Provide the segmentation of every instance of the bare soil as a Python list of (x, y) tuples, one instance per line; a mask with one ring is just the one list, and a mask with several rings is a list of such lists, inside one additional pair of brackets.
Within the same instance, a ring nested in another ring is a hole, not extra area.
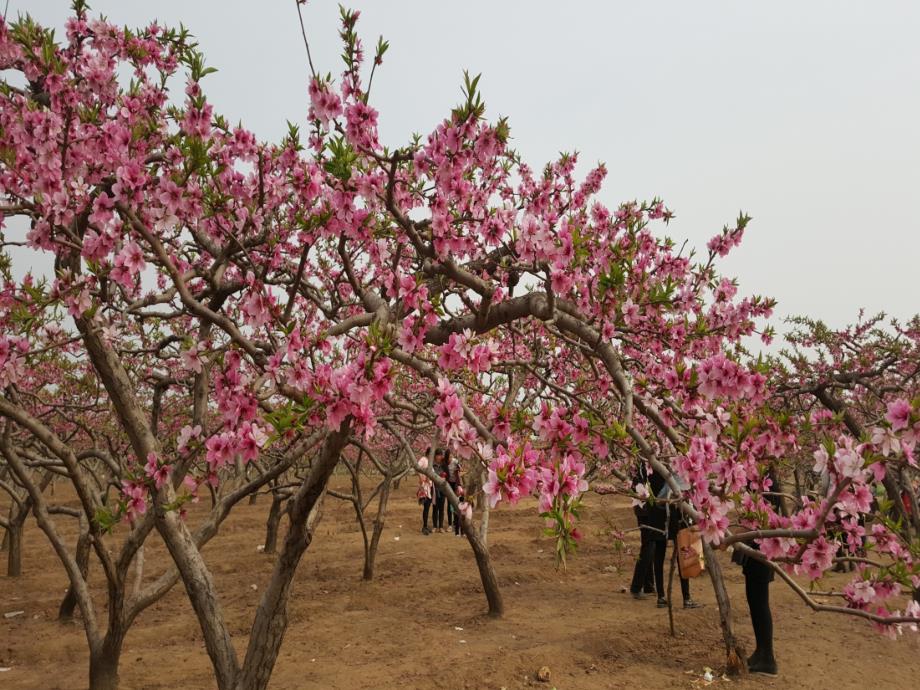
[[(508, 611), (502, 620), (489, 620), (472, 553), (466, 541), (449, 534), (422, 535), (412, 481), (393, 494), (372, 582), (361, 581), (362, 544), (350, 505), (329, 498), (315, 541), (301, 563), (290, 604), (290, 624), (273, 677), (272, 689), (431, 688), (550, 688), (567, 689), (704, 687), (704, 667), (714, 669), (713, 685), (733, 689), (765, 688), (910, 689), (920, 687), (920, 635), (907, 634), (897, 643), (877, 635), (867, 623), (845, 616), (812, 613), (779, 581), (772, 586), (779, 678), (753, 676), (725, 680), (719, 674), (724, 657), (713, 594), (706, 576), (692, 582), (693, 596), (706, 606), (689, 612), (675, 607), (677, 637), (669, 635), (667, 610), (656, 609), (654, 599), (636, 601), (623, 591), (630, 579), (638, 535), (630, 533), (626, 550), (615, 551), (609, 529), (633, 527), (632, 515), (624, 499), (591, 495), (586, 502), (583, 545), (564, 573), (554, 568), (551, 543), (544, 536), (532, 502), (493, 512), (489, 543)], [(80, 622), (64, 625), (55, 620), (67, 578), (44, 536), (30, 520), (25, 537), (22, 578), (0, 578), (0, 614), (21, 610), (25, 614), (0, 621), (0, 668), (2, 690), (86, 688), (88, 663), (85, 638)], [(122, 689), (215, 688), (202, 637), (183, 589), (179, 586), (138, 618), (127, 638), (121, 664)], [(205, 550), (238, 651), (244, 654), (250, 622), (272, 565), (270, 556), (259, 553), (269, 501), (263, 496), (256, 505), (240, 505)], [(750, 647), (753, 643), (740, 570), (724, 559), (737, 628)], [(147, 548), (147, 579), (166, 569), (166, 551), (153, 539)], [(103, 579), (97, 569), (90, 574), (101, 604)], [(70, 540), (75, 539), (74, 525), (57, 519)], [(545, 666), (550, 669), (550, 682), (537, 681), (538, 670)], [(832, 576), (823, 586), (839, 585), (843, 576)]]

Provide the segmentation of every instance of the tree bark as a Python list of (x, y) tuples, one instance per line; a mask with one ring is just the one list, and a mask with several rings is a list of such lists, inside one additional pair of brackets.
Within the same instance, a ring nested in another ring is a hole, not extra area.
[(482, 503), (482, 512), (480, 521), (479, 536), (483, 544), (487, 546), (488, 541), (488, 532), (491, 510), (489, 499), (485, 494), (483, 487), (486, 480), (487, 472), (484, 468), (479, 487), (477, 491), (477, 503)]
[(272, 575), (260, 601), (250, 633), (249, 643), (243, 665), (234, 686), (236, 690), (266, 690), (283, 640), (288, 621), (286, 608), (294, 575), (301, 559), (311, 542), (320, 515), (321, 505), (329, 478), (339, 460), (341, 452), (350, 434), (350, 417), (342, 425), (338, 431), (329, 433), (311, 472), (292, 500), (290, 511), (290, 527), (282, 550), (275, 562)]
[(373, 579), (375, 560), (381, 536), (384, 528), (389, 495), (390, 493), (391, 479), (389, 475), (384, 480), (384, 485), (381, 490), (378, 505), (377, 514), (374, 521), (372, 534), (369, 546), (366, 550), (363, 575), (363, 579), (368, 581)]
[[(224, 690), (233, 688), (239, 672), (238, 660), (225, 621), (211, 574), (190, 534), (175, 512), (169, 511), (158, 517), (157, 527), (179, 572), (202, 631), (206, 648), (214, 669), (218, 688)], [(167, 483), (166, 501), (175, 500), (171, 487)]]
[(489, 617), (500, 618), (504, 612), (503, 600), (497, 578), (494, 571), (486, 544), (479, 536), (471, 521), (461, 515), (462, 525), (475, 556), (483, 588), (487, 599)]
[[(497, 578), (493, 569), (487, 546), (470, 520), (462, 516), (462, 527), (474, 554), (488, 605), (488, 616), (496, 618), (502, 617), (504, 611), (503, 601)], [(416, 471), (425, 474), (446, 497), (451, 506), (455, 509), (457, 516), (461, 515), (459, 509), (459, 500), (445, 479), (435, 474), (430, 465), (423, 469), (416, 466)]]
[(135, 569), (134, 576), (133, 593), (136, 597), (142, 588), (145, 560), (145, 545), (141, 544), (136, 553), (134, 560)]
[(268, 554), (275, 554), (277, 547), (277, 539), (281, 518), (284, 512), (283, 507), (287, 497), (275, 491), (272, 495), (272, 501), (266, 524), (266, 532), (263, 553)]
[[(81, 518), (81, 531), (76, 545), (75, 559), (79, 569), (85, 580), (87, 578), (92, 537), (85, 519)], [(72, 586), (69, 587), (59, 608), (58, 621), (67, 622), (72, 620), (77, 601), (76, 594)]]
[(18, 521), (11, 521), (7, 529), (8, 541), (8, 554), (7, 577), (20, 577), (22, 570), (22, 564), (21, 559), (22, 551), (23, 523)]
[(706, 566), (712, 582), (719, 610), (720, 622), (726, 650), (726, 670), (729, 675), (735, 675), (746, 671), (745, 650), (734, 634), (731, 612), (731, 603), (726, 589), (720, 563), (711, 547), (704, 539), (703, 548)]
[(9, 524), (13, 521), (14, 515), (15, 503), (13, 502), (9, 508), (8, 515), (9, 515), (7, 519), (0, 518), (0, 525), (3, 529), (3, 536), (1, 541), (0, 539), (0, 552), (5, 551), (8, 547), (9, 536), (8, 529)]
[[(33, 503), (32, 497), (27, 495), (15, 511), (12, 505), (7, 529), (8, 563), (7, 577), (17, 577), (21, 575), (22, 561), (22, 545), (25, 522), (32, 511)], [(51, 482), (52, 476), (50, 472), (44, 475), (37, 489), (42, 493)]]
[(89, 690), (117, 690), (119, 685), (119, 674), (118, 676), (120, 657), (124, 636), (123, 635), (107, 635), (105, 641), (96, 649), (91, 651), (90, 657), (89, 680)]

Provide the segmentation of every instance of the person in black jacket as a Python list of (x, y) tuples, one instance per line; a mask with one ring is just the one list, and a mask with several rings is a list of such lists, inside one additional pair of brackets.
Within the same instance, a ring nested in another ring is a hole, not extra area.
[[(745, 592), (755, 637), (755, 651), (748, 659), (748, 670), (752, 673), (758, 673), (774, 676), (778, 673), (773, 648), (773, 623), (769, 600), (769, 586), (774, 578), (774, 571), (770, 566), (751, 556), (746, 555), (735, 549), (732, 555), (733, 562), (741, 565), (745, 580)], [(757, 550), (756, 543), (751, 542), (749, 546)]]
[[(635, 566), (630, 591), (635, 599), (644, 599), (649, 590), (646, 585), (653, 579), (657, 591), (659, 607), (667, 607), (663, 577), (663, 556), (666, 549), (667, 531), (666, 527), (667, 517), (664, 506), (657, 504), (650, 506), (646, 504), (634, 508), (640, 529), (640, 554)], [(652, 496), (658, 496), (665, 484), (664, 478), (654, 472), (649, 472), (642, 462), (635, 483), (639, 484), (648, 483)]]
[[(446, 499), (446, 495), (435, 486), (434, 489), (434, 499), (433, 503), (434, 507), (432, 519), (435, 532), (444, 532), (444, 516)], [(444, 449), (438, 448), (435, 452), (432, 467), (434, 473), (446, 480), (447, 478), (447, 454)]]
[[(753, 556), (743, 553), (737, 548), (732, 551), (732, 562), (741, 565), (745, 580), (745, 593), (749, 608), (756, 644), (754, 653), (747, 659), (749, 672), (773, 676), (779, 673), (773, 650), (773, 621), (769, 601), (769, 586), (774, 578), (774, 571), (772, 567)], [(771, 502), (778, 511), (782, 508), (779, 496), (769, 495), (765, 498)], [(770, 475), (773, 486), (779, 487), (774, 474), (771, 470)], [(760, 550), (756, 542), (752, 541), (746, 544), (753, 549)]]

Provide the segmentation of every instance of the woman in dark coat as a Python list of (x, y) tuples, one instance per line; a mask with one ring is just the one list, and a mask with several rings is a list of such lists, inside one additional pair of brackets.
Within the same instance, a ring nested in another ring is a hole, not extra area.
[[(658, 597), (658, 607), (667, 607), (663, 579), (663, 555), (666, 548), (667, 526), (667, 515), (665, 507), (657, 503), (651, 506), (647, 505), (636, 506), (635, 511), (640, 529), (641, 544), (639, 557), (636, 563), (630, 590), (634, 598), (643, 600), (651, 588), (647, 586), (653, 578)], [(654, 472), (649, 472), (644, 463), (641, 464), (635, 483), (640, 484), (649, 483), (651, 496), (658, 496), (665, 484), (664, 478)], [(660, 550), (662, 557), (657, 558)]]
[[(774, 578), (774, 569), (755, 557), (743, 553), (737, 548), (732, 551), (732, 562), (741, 565), (745, 580), (745, 593), (749, 608), (756, 644), (755, 651), (747, 661), (749, 672), (773, 676), (779, 673), (773, 650), (773, 621), (769, 601), (769, 587)], [(781, 501), (778, 496), (769, 495), (765, 498), (772, 503), (777, 510), (781, 510)], [(769, 474), (773, 486), (780, 486), (772, 469)], [(756, 542), (752, 541), (746, 544), (753, 549), (760, 550)]]

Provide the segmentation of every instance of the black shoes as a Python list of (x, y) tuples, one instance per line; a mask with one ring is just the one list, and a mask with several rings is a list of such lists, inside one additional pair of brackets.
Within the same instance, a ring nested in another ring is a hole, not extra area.
[(755, 673), (772, 677), (776, 677), (778, 673), (777, 663), (771, 654), (769, 659), (762, 659), (759, 650), (757, 650), (747, 659), (748, 671), (753, 674)]
[(753, 674), (754, 673), (774, 677), (778, 676), (778, 668), (774, 659), (769, 661), (762, 661), (749, 666), (749, 672)]
[(428, 535), (432, 532), (431, 531), (427, 526), (422, 528), (421, 533), (424, 535)]
[[(691, 598), (683, 600), (683, 609), (692, 609), (699, 608), (703, 605), (696, 602)], [(638, 592), (629, 591), (632, 597), (637, 600), (644, 600), (654, 594), (642, 591)], [(668, 608), (668, 600), (664, 597), (658, 597), (656, 603), (657, 608)], [(748, 662), (749, 667), (754, 660), (753, 655)]]

